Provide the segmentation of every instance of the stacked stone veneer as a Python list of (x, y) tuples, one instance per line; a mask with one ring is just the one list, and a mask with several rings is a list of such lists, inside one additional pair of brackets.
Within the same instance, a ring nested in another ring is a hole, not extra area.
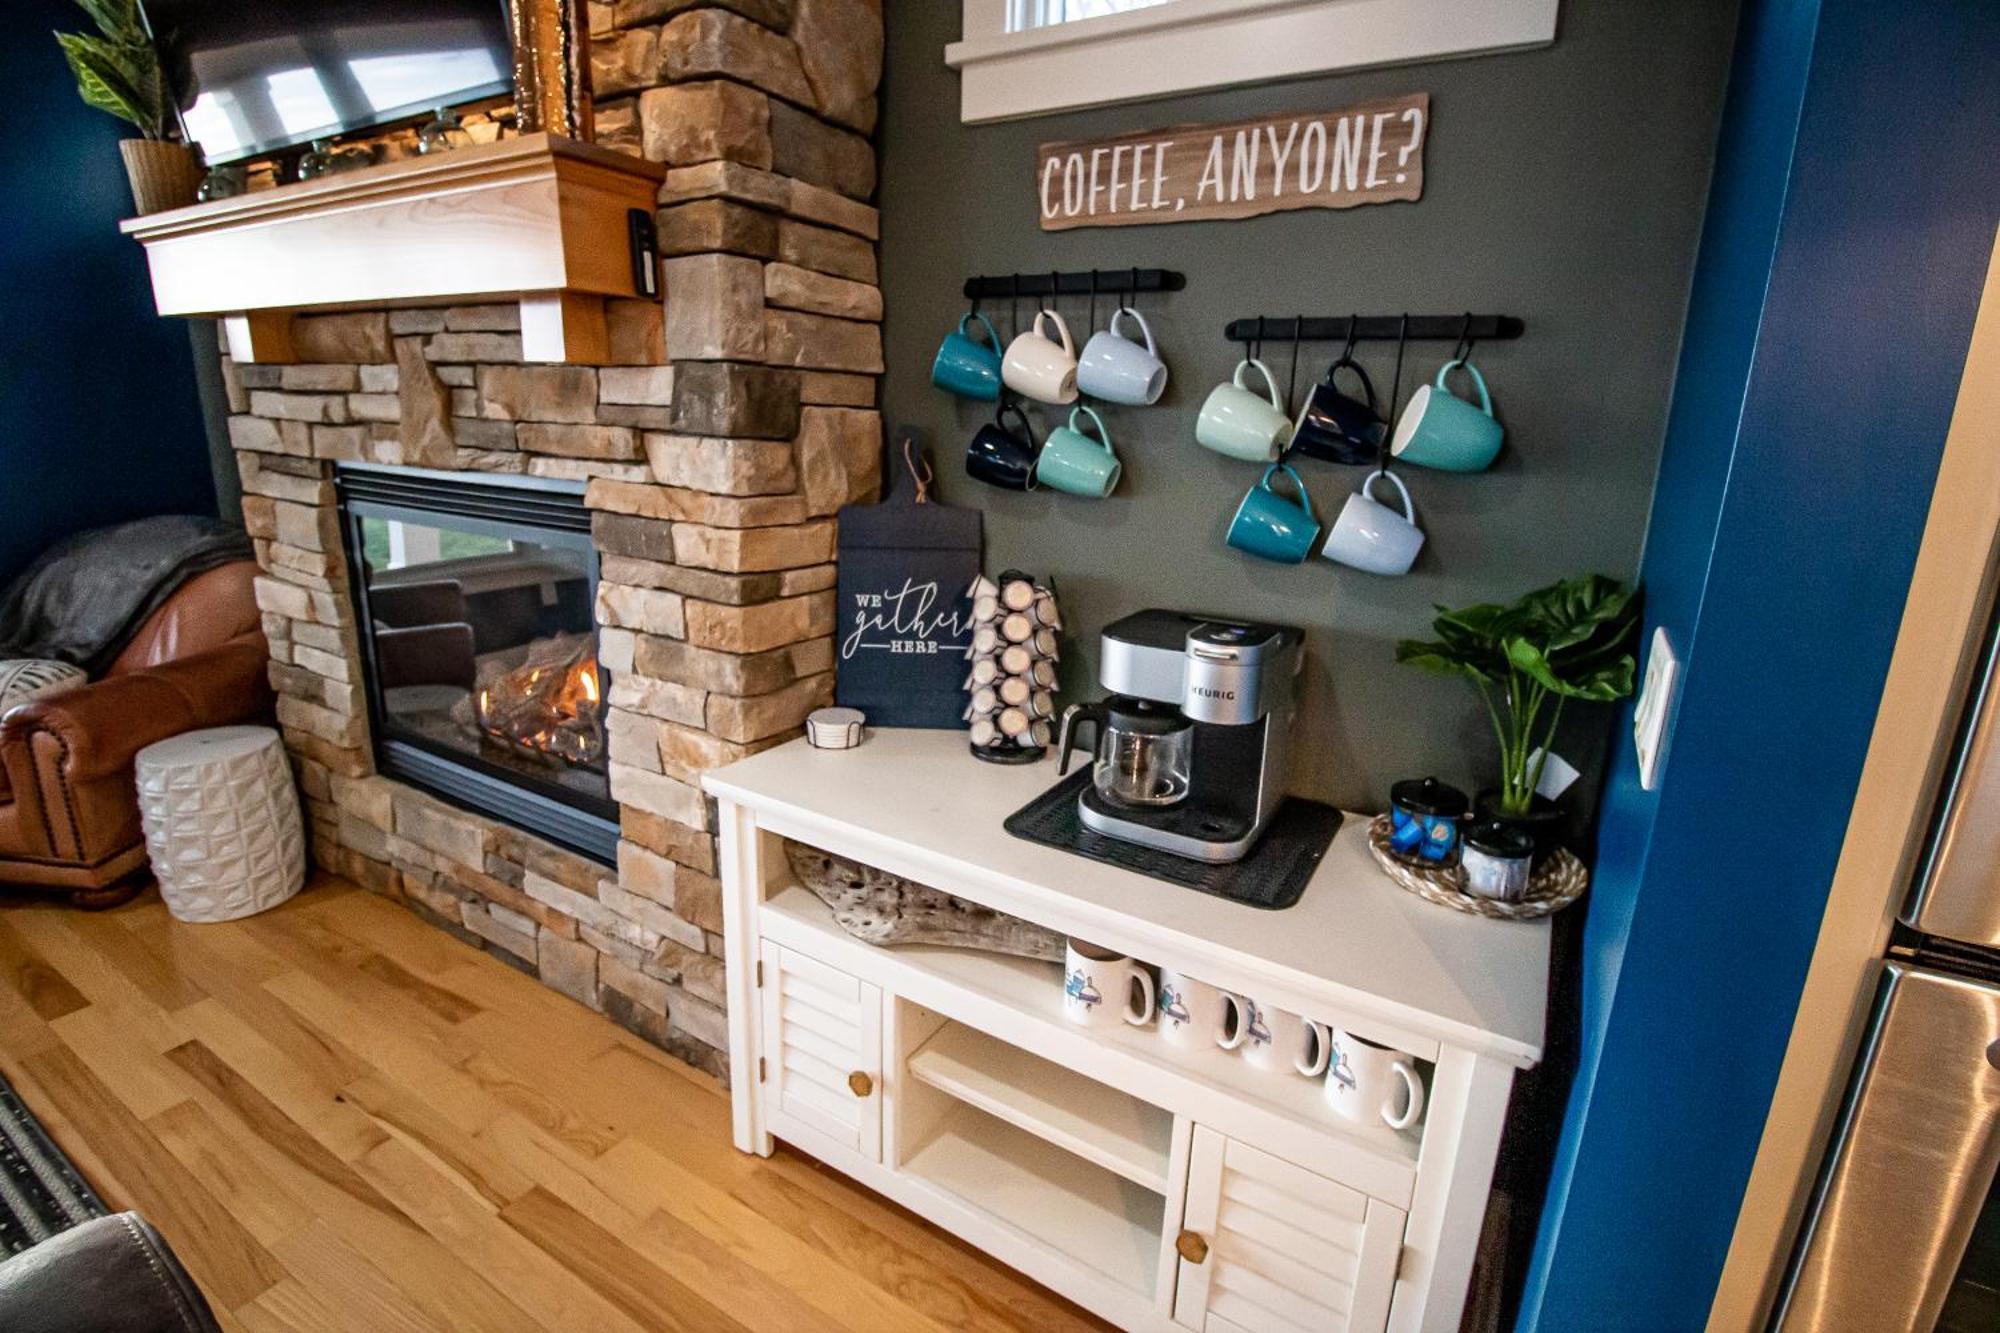
[[(659, 218), (666, 302), (611, 302), (612, 366), (525, 366), (511, 304), (304, 315), (294, 322), (297, 365), (224, 365), (248, 523), (264, 573), (258, 583), (281, 727), (297, 767), (318, 862), (408, 906), (706, 1069), (721, 1072), (726, 1036), (713, 808), (697, 787), (701, 772), (786, 740), (832, 694), (834, 511), (877, 490), (881, 426), (873, 405), (881, 360), (872, 131), (882, 40), (880, 6), (870, 0), (732, 0), (724, 7), (663, 0), (592, 4), (600, 140), (667, 165)], [(600, 652), (614, 679), (607, 701), (612, 796), (621, 804), (622, 839), (615, 871), (375, 774), (348, 571), (340, 542), (330, 469), (338, 460), (583, 479), (601, 559)]]

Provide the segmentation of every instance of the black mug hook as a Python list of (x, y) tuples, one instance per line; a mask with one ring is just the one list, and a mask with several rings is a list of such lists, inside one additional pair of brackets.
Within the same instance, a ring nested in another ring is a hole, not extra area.
[(1088, 330), (1094, 332), (1096, 327), (1096, 314), (1099, 291), (1099, 274), (1094, 268), (1090, 273), (1090, 294), (1088, 324)]
[[(1388, 422), (1395, 423), (1400, 407), (1400, 386), (1408, 338), (1409, 316), (1405, 311), (1401, 317), (1398, 336), (1398, 344)], [(1390, 469), (1390, 458), (1391, 431), (1384, 431), (1378, 451), (1378, 470), (1386, 474)]]
[(1300, 358), (1304, 315), (1298, 314), (1294, 316), (1290, 367), (1287, 396), (1287, 403), (1296, 402), (1296, 391), (1297, 377)]
[(1021, 275), (1017, 272), (1010, 276), (1010, 336), (1017, 336), (1021, 331), (1019, 310), (1020, 280)]
[(1350, 361), (1358, 338), (1359, 314), (1351, 314), (1348, 320), (1344, 345), (1336, 362)]
[(1053, 312), (1059, 313), (1060, 275), (1058, 271), (1052, 270), (1050, 276), (1051, 287), (1048, 308)]
[(1469, 357), (1474, 345), (1474, 341), (1470, 334), (1474, 317), (1471, 312), (1466, 311), (1451, 361), (1460, 361)]
[(1136, 298), (1139, 288), (1139, 271), (1136, 265), (1131, 268), (1127, 305), (1136, 305)]

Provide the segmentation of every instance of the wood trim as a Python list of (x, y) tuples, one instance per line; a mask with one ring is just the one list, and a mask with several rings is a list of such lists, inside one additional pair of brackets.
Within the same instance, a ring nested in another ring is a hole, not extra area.
[(963, 0), (962, 40), (946, 46), (945, 63), (961, 72), (961, 118), (966, 124), (1008, 120), (1232, 85), (1545, 46), (1555, 39), (1559, 0), (1510, 0), (1503, 4), (1467, 5), (1461, 0), (1180, 0), (1172, 4), (1051, 27), (1008, 32), (1006, 0)]
[(1761, 1328), (1776, 1293), (1873, 997), (1876, 968), (1912, 874), (1993, 597), (2000, 546), (2000, 234), (1993, 252), (1928, 517), (1851, 818), (1775, 1093), (1707, 1327), (1715, 1333)]

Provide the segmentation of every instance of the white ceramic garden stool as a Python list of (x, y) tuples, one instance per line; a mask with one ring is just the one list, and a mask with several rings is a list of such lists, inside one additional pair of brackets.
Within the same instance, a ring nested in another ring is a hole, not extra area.
[(136, 778), (146, 844), (163, 899), (173, 916), (187, 922), (220, 922), (255, 914), (291, 898), (303, 885), (306, 868), (304, 837), (291, 770), (278, 733), (270, 728), (241, 726), (195, 731), (145, 747), (136, 756)]

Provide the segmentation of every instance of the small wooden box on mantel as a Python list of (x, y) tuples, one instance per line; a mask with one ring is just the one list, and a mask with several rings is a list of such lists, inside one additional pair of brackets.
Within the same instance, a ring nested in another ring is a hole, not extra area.
[(222, 318), (233, 358), (245, 363), (291, 361), (289, 322), (293, 312), (519, 300), (525, 361), (601, 363), (609, 359), (603, 299), (636, 296), (627, 213), (636, 208), (651, 215), (664, 169), (656, 164), (592, 144), (536, 133), (134, 218), (120, 226), (144, 245), (160, 314)]

